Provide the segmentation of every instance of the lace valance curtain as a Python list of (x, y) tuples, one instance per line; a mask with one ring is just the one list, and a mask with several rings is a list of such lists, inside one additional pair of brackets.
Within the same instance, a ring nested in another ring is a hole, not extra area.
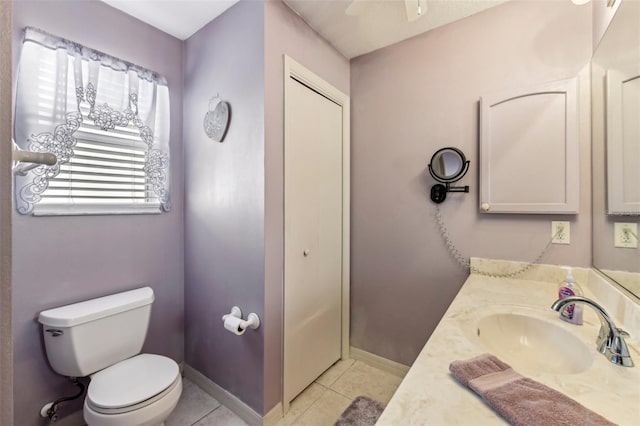
[(146, 183), (164, 211), (170, 210), (169, 183), (169, 95), (166, 80), (157, 74), (138, 66), (33, 28), (26, 28), (24, 42), (19, 65), (15, 107), (14, 141), (20, 149), (55, 154), (59, 162), (53, 166), (39, 166), (24, 176), (16, 176), (15, 198), (17, 210), (22, 214), (30, 214), (53, 179), (60, 173), (61, 167), (72, 159), (76, 142), (76, 131), (85, 124), (98, 131), (109, 132), (127, 127), (139, 133), (139, 137), (146, 146), (143, 167)]

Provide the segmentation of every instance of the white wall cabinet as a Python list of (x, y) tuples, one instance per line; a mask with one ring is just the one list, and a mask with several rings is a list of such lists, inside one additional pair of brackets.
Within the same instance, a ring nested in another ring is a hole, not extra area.
[(640, 161), (640, 106), (640, 69), (634, 69), (622, 71), (611, 69), (607, 71), (607, 176), (608, 214), (613, 215), (640, 215)]
[(579, 168), (577, 102), (577, 79), (568, 79), (526, 88), (513, 89), (482, 96), (480, 102), (480, 210), (485, 213), (563, 214), (577, 214), (579, 201)]

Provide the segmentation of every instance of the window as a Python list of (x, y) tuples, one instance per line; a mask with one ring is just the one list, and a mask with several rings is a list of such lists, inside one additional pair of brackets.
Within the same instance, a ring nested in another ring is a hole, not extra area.
[(23, 214), (41, 215), (158, 213), (169, 210), (169, 102), (166, 81), (153, 72), (29, 27), (26, 32), (19, 70), (16, 104), (15, 141), (21, 149), (56, 154), (59, 162), (53, 166), (39, 166), (24, 176), (16, 176), (16, 209)]
[(148, 148), (141, 139), (139, 130), (132, 124), (109, 131), (102, 130), (88, 119), (89, 107), (81, 106), (83, 120), (75, 134), (76, 143), (73, 149), (74, 153), (67, 163), (61, 165), (58, 175), (50, 179), (48, 187), (41, 195), (42, 199), (34, 208), (34, 215), (68, 214), (72, 205), (77, 211), (85, 214), (96, 213), (160, 213), (160, 203), (149, 182), (144, 169), (146, 152)]

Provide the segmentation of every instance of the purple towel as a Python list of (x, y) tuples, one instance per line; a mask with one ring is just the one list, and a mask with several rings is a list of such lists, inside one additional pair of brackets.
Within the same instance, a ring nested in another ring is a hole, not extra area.
[(451, 363), (449, 369), (453, 376), (462, 384), (467, 386), (483, 398), (487, 404), (511, 424), (517, 426), (546, 425), (544, 426), (561, 425), (573, 426), (578, 425), (615, 425), (606, 419), (563, 394), (538, 382), (522, 376), (496, 357), (488, 353), (483, 355), (463, 361), (455, 361)]

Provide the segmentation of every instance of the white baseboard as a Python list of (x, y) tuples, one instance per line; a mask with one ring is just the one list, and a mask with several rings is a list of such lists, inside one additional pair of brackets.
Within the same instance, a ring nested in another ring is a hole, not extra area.
[(406, 375), (410, 367), (374, 354), (351, 346), (350, 349), (350, 355), (352, 359), (359, 360), (365, 363), (402, 378)]
[(263, 418), (263, 426), (274, 426), (277, 422), (283, 418), (283, 410), (282, 403), (278, 401), (278, 404), (271, 409)]
[(251, 426), (263, 426), (263, 419), (261, 415), (257, 413), (250, 407), (235, 396), (187, 364), (184, 365), (184, 373), (185, 377), (192, 381), (207, 393), (213, 397), (227, 408), (232, 411)]

